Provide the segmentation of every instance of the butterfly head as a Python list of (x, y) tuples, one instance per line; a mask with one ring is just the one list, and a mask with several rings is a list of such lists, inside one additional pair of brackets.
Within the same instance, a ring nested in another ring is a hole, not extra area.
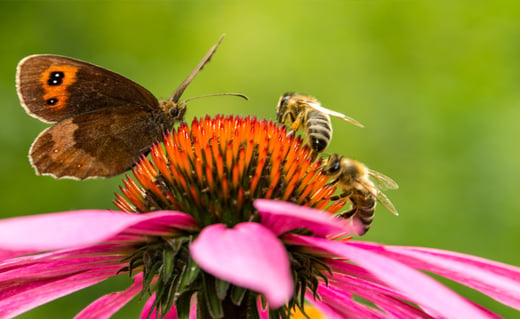
[(182, 121), (184, 117), (184, 115), (186, 111), (186, 101), (175, 102), (170, 99), (168, 100), (164, 100), (160, 101), (160, 106), (161, 108), (167, 116), (169, 118), (173, 120), (173, 122)]

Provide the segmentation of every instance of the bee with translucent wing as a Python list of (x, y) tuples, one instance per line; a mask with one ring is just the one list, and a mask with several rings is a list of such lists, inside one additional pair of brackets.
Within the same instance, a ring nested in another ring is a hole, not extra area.
[(336, 200), (348, 197), (352, 205), (352, 209), (339, 215), (339, 216), (346, 219), (351, 218), (358, 219), (364, 227), (359, 235), (362, 235), (367, 232), (371, 225), (374, 217), (376, 201), (382, 204), (388, 210), (395, 215), (398, 215), (397, 210), (385, 194), (380, 190), (395, 189), (399, 188), (397, 183), (387, 176), (376, 171), (370, 169), (360, 162), (337, 154), (332, 154), (328, 158), (323, 170), (324, 174), (335, 179), (329, 184), (336, 184), (342, 192), (342, 194), (331, 197), (331, 200)]
[(290, 92), (284, 94), (279, 100), (276, 111), (277, 115), (277, 121), (290, 127), (292, 131), (296, 131), (301, 128), (305, 135), (309, 146), (314, 152), (319, 153), (323, 151), (329, 144), (332, 137), (332, 128), (330, 115), (340, 118), (359, 127), (363, 127), (363, 125), (354, 119), (343, 114), (323, 107), (317, 99), (311, 96), (297, 93)]

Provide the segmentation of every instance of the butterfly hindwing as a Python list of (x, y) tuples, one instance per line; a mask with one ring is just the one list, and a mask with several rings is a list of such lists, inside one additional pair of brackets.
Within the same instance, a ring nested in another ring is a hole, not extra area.
[[(153, 142), (160, 140), (162, 133), (161, 128), (150, 121), (142, 109), (136, 106), (129, 106), (123, 105), (79, 115), (75, 117), (63, 119), (41, 133), (31, 147), (30, 154), (31, 162), (38, 174), (79, 179), (84, 179), (90, 177), (107, 177), (119, 174), (130, 168), (138, 159), (141, 154), (146, 153)], [(106, 117), (110, 117), (111, 121), (106, 121)]]

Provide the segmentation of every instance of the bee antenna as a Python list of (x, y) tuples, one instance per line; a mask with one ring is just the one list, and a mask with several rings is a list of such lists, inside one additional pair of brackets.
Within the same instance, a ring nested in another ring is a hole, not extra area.
[(249, 100), (247, 96), (243, 94), (239, 93), (225, 92), (227, 93), (220, 93), (208, 94), (194, 97), (187, 99), (183, 101), (184, 103), (197, 99), (209, 97), (220, 96), (234, 96), (242, 98), (246, 100)]

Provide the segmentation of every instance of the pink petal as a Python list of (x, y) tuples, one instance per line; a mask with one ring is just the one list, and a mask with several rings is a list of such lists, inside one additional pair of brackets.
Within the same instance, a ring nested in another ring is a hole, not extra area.
[(258, 296), (256, 301), (258, 314), (259, 315), (259, 319), (269, 319), (269, 307), (266, 303), (264, 307), (264, 303), (261, 296)]
[(195, 297), (194, 301), (192, 297), (192, 301), (193, 300), (190, 310), (189, 319), (197, 319), (197, 301)]
[(345, 317), (338, 312), (333, 309), (333, 308), (322, 301), (320, 300), (314, 299), (314, 298), (311, 293), (307, 293), (306, 296), (306, 300), (315, 307), (328, 319), (344, 319)]
[[(52, 276), (52, 272), (61, 275), (69, 274), (66, 270), (69, 265), (73, 265), (71, 271), (76, 272), (97, 267), (101, 264), (109, 263), (113, 265), (119, 264), (125, 251), (120, 245), (114, 244), (109, 244), (105, 245), (96, 245), (78, 249), (73, 249), (56, 251), (34, 255), (24, 256), (0, 261), (0, 281), (5, 280), (28, 278), (34, 277), (39, 278), (43, 276)], [(54, 266), (61, 267), (65, 267), (62, 269), (43, 269), (40, 265), (55, 263)], [(89, 262), (83, 268), (79, 268), (78, 261), (84, 261)]]
[(362, 319), (384, 319), (389, 318), (381, 312), (366, 305), (356, 302), (349, 294), (344, 291), (331, 287), (320, 285), (318, 289), (318, 292), (322, 299), (322, 302), (329, 306), (336, 312), (342, 315), (343, 318)]
[(379, 308), (396, 318), (432, 318), (423, 311), (401, 300), (407, 298), (394, 290), (359, 278), (335, 273), (332, 278), (329, 279), (329, 285), (339, 289), (359, 296), (373, 303)]
[(98, 299), (82, 310), (79, 314), (74, 317), (77, 319), (84, 319), (93, 318), (100, 319), (109, 318), (138, 294), (142, 289), (142, 272), (134, 277), (132, 285), (127, 289), (125, 291), (108, 294)]
[(92, 270), (69, 276), (50, 279), (18, 282), (14, 281), (0, 290), (0, 318), (11, 318), (23, 313), (36, 307), (89, 286), (93, 285), (115, 275), (118, 269), (118, 267)]
[(87, 270), (108, 266), (112, 266), (119, 265), (119, 269), (125, 266), (121, 261), (121, 256), (107, 256), (103, 257), (91, 257), (63, 260), (48, 260), (22, 267), (15, 267), (9, 270), (0, 273), (0, 286), (2, 282), (13, 280), (26, 280), (50, 278), (58, 277), (63, 275), (72, 274)]
[(408, 300), (448, 318), (489, 318), (486, 312), (482, 311), (466, 300), (449, 289), (422, 273), (395, 260), (346, 243), (331, 241), (319, 238), (315, 238), (295, 235), (288, 235), (286, 241), (297, 244), (306, 245), (314, 248), (318, 252), (327, 252), (348, 259), (365, 268), (389, 286), (399, 291), (406, 296)]
[(437, 274), (473, 288), (503, 303), (516, 309), (520, 309), (520, 268), (513, 266), (465, 254), (436, 249), (414, 247), (392, 246), (384, 246), (367, 243), (355, 242), (349, 244), (368, 250), (391, 257), (413, 267), (431, 272)]
[(230, 229), (222, 224), (216, 224), (204, 228), (197, 239), (191, 244), (190, 251), (194, 260), (202, 269), (218, 278), (225, 280), (233, 284), (262, 293), (273, 308), (281, 307), (292, 297), (293, 285), (287, 251), (279, 239), (268, 229), (257, 223), (241, 223)]
[(176, 306), (173, 306), (166, 316), (162, 317), (157, 315), (156, 308), (152, 309), (153, 304), (155, 301), (156, 294), (154, 293), (147, 301), (144, 306), (139, 318), (142, 319), (154, 318), (169, 319), (178, 319), (177, 313), (175, 307)]
[(352, 224), (343, 219), (335, 217), (329, 213), (315, 209), (298, 205), (284, 201), (258, 199), (253, 203), (262, 217), (261, 223), (277, 235), (279, 235), (297, 228), (306, 228), (312, 231), (314, 235), (323, 237), (328, 236), (334, 236), (352, 234), (357, 234), (361, 228), (361, 224)]
[(11, 251), (35, 251), (59, 249), (87, 245), (106, 241), (125, 231), (131, 233), (144, 230), (168, 232), (171, 228), (193, 229), (196, 225), (192, 217), (184, 213), (161, 211), (145, 214), (132, 214), (128, 213), (96, 210), (86, 210), (11, 218), (0, 221), (0, 250)]

